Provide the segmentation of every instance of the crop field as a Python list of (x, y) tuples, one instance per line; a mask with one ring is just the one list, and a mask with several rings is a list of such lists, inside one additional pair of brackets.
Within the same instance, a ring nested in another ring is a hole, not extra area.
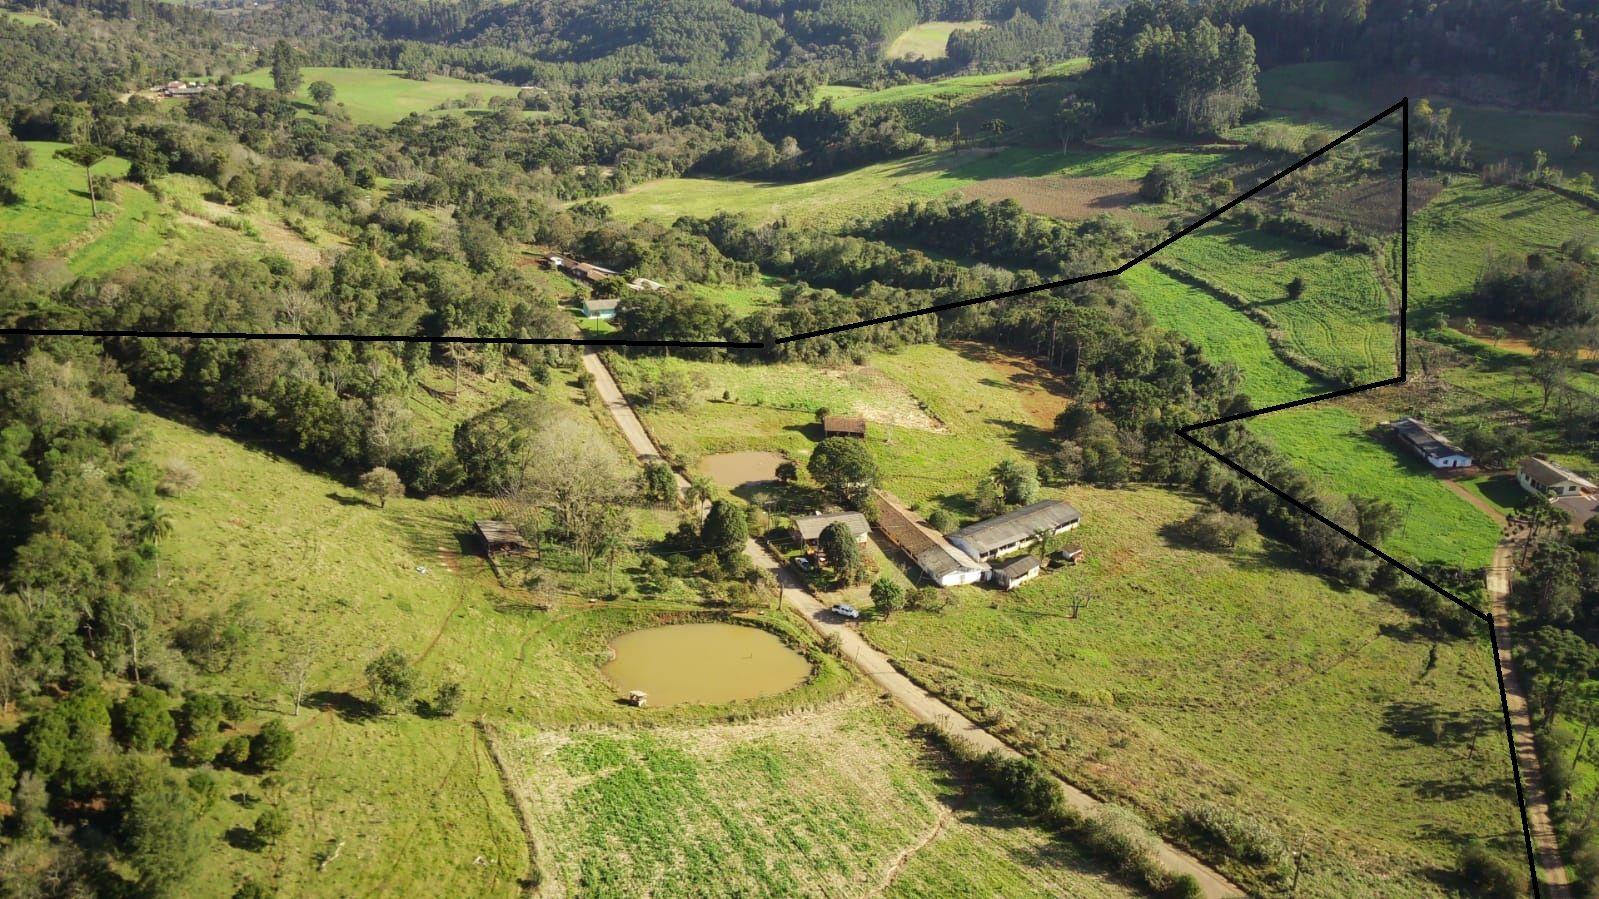
[(1405, 513), (1397, 530), (1383, 543), (1386, 551), (1426, 561), (1440, 561), (1471, 568), (1487, 565), (1500, 532), (1493, 521), (1448, 489), (1424, 463), (1349, 410), (1330, 403), (1287, 410), (1252, 420), (1249, 427), (1294, 460), (1296, 466), (1329, 492), (1383, 497), (1395, 503)]
[(952, 779), (910, 734), (899, 711), (875, 703), (863, 689), (849, 699), (821, 708), (747, 723), (640, 731), (541, 731), (507, 726), (497, 737), (539, 843), (554, 860), (545, 878), (571, 894), (588, 896), (693, 895), (915, 895), (918, 883), (960, 851), (960, 882), (983, 894), (1115, 897), (1135, 895), (1072, 854), (1072, 850), (994, 807), (994, 797)]
[[(1208, 226), (1174, 243), (1156, 257), (1265, 309), (1280, 324), (1290, 348), (1333, 372), (1348, 367), (1364, 381), (1391, 375), (1395, 367), (1395, 327), (1387, 296), (1370, 258), (1358, 253), (1326, 249), (1260, 231), (1225, 224)], [(1295, 276), (1303, 279), (1305, 287), (1299, 299), (1289, 299), (1287, 285)]]
[(980, 20), (965, 21), (935, 21), (919, 23), (902, 33), (886, 46), (884, 56), (890, 59), (899, 59), (911, 57), (926, 59), (940, 59), (946, 56), (948, 39), (956, 31), (978, 29), (988, 27), (986, 23)]
[(1271, 347), (1262, 328), (1243, 313), (1229, 306), (1209, 292), (1175, 279), (1148, 265), (1139, 265), (1121, 275), (1122, 281), (1137, 294), (1143, 306), (1159, 325), (1181, 334), (1202, 348), (1209, 359), (1236, 364), (1242, 374), (1244, 391), (1260, 407), (1312, 395), (1327, 388), (1304, 373), (1286, 364)]
[[(297, 96), (308, 110), (313, 108), (307, 92), (310, 83), (321, 80), (332, 84), (336, 91), (334, 102), (342, 104), (355, 123), (384, 126), (392, 124), (412, 113), (427, 113), (450, 101), (463, 101), (474, 95), (480, 99), (474, 106), (481, 106), (491, 97), (515, 97), (519, 88), (505, 84), (472, 82), (434, 74), (425, 81), (406, 79), (400, 71), (366, 68), (302, 67), (302, 86)], [(238, 80), (259, 87), (272, 87), (270, 70), (258, 69), (240, 75)]]
[[(91, 218), (91, 205), (82, 168), (52, 155), (65, 144), (29, 140), (25, 144), (32, 152), (33, 164), (21, 172), (18, 189), (24, 200), (16, 205), (0, 206), (0, 234), (25, 235), (38, 254), (64, 256), (73, 272), (82, 275), (102, 274), (152, 254), (162, 246), (170, 220), (153, 196), (136, 184), (116, 183), (114, 204), (100, 203), (100, 218)], [(94, 174), (116, 178), (125, 176), (129, 166), (125, 160), (110, 158), (93, 167)]]
[[(1061, 495), (1084, 511), (1084, 525), (1070, 537), (1086, 549), (1085, 564), (1052, 572), (1003, 597), (964, 587), (944, 613), (903, 612), (866, 625), (867, 633), (912, 673), (1002, 732), (1041, 746), (1051, 767), (1101, 797), (1134, 805), (1156, 822), (1168, 822), (1196, 801), (1218, 802), (1266, 822), (1309, 858), (1298, 890), (1301, 896), (1442, 895), (1430, 872), (1452, 865), (1460, 840), (1479, 835), (1516, 862), (1520, 830), (1502, 732), (1490, 651), (1485, 640), (1465, 639), (1434, 644), (1405, 613), (1362, 591), (1339, 590), (1297, 569), (1284, 549), (1254, 539), (1230, 554), (1191, 550), (1169, 542), (1165, 529), (1194, 510), (1192, 500), (1148, 487), (1109, 491), (1076, 486)], [(1254, 892), (1273, 892), (1270, 878), (1228, 868)], [(1078, 618), (1067, 609), (1073, 595), (1087, 598)]]

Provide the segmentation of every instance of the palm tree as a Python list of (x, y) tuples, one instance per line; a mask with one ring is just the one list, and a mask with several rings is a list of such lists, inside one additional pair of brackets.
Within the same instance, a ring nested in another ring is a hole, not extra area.
[[(153, 505), (138, 529), (139, 537), (158, 549), (162, 541), (173, 532), (173, 518), (170, 512), (160, 505)], [(161, 557), (157, 552), (157, 581), (161, 580)]]
[(714, 484), (708, 476), (702, 475), (692, 475), (684, 492), (684, 500), (692, 506), (703, 520), (704, 510), (712, 498), (714, 490)]

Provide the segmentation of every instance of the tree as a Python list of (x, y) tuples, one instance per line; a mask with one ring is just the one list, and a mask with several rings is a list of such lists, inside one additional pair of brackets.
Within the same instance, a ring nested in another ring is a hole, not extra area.
[(4, 745), (0, 745), (0, 818), (6, 817), (7, 812), (3, 810), (9, 805), (11, 797), (17, 785), (17, 777), (21, 768), (6, 749)]
[(904, 607), (905, 603), (905, 590), (899, 583), (884, 576), (878, 578), (873, 584), (870, 591), (870, 595), (876, 615), (884, 619), (889, 618), (892, 613)]
[(1043, 55), (1035, 53), (1029, 58), (1028, 63), (1029, 72), (1031, 80), (1035, 82), (1042, 80), (1047, 69), (1047, 61)]
[(366, 665), (365, 673), (374, 701), (382, 713), (392, 715), (409, 706), (418, 686), (418, 678), (408, 659), (399, 650), (390, 648)]
[(1182, 198), (1187, 192), (1191, 183), (1191, 177), (1186, 170), (1169, 163), (1162, 162), (1155, 165), (1146, 173), (1141, 182), (1139, 191), (1141, 198), (1150, 202), (1163, 203), (1174, 202)]
[(171, 747), (177, 737), (177, 728), (169, 709), (166, 694), (150, 686), (137, 685), (125, 699), (117, 703), (113, 711), (114, 730), (119, 741), (128, 748), (137, 751), (163, 750)]
[(807, 466), (810, 476), (841, 501), (859, 503), (877, 483), (878, 469), (864, 441), (846, 437), (831, 437), (823, 440), (813, 452)]
[(117, 835), (124, 859), (137, 874), (138, 895), (158, 896), (181, 893), (178, 887), (187, 880), (203, 851), (204, 843), (194, 799), (185, 786), (168, 777), (142, 772), (133, 778), (116, 802), (124, 811), (118, 824)]
[(1073, 95), (1062, 99), (1056, 114), (1056, 126), (1064, 152), (1071, 144), (1086, 138), (1097, 116), (1097, 107), (1091, 100)]
[(847, 583), (857, 583), (865, 569), (865, 563), (858, 544), (849, 527), (841, 522), (833, 522), (823, 529), (818, 538), (818, 547), (828, 565), (840, 579)]
[(798, 480), (799, 475), (798, 468), (795, 462), (786, 458), (784, 461), (779, 464), (775, 470), (775, 475), (780, 482), (787, 483), (792, 483)]
[(113, 155), (110, 149), (95, 144), (81, 143), (56, 150), (55, 157), (79, 166), (84, 169), (88, 191), (91, 202), (91, 217), (98, 217), (98, 211), (96, 185), (92, 170), (95, 165)]
[(947, 534), (959, 528), (959, 521), (954, 514), (942, 507), (937, 507), (927, 519), (930, 526), (941, 533)]
[(1535, 693), (1539, 698), (1542, 711), (1541, 727), (1546, 728), (1551, 724), (1568, 689), (1589, 677), (1599, 659), (1599, 652), (1580, 635), (1562, 628), (1543, 626), (1533, 633), (1522, 659), (1531, 676)]
[(429, 706), (430, 714), (436, 717), (444, 718), (453, 717), (459, 710), (464, 695), (462, 685), (454, 680), (441, 684)]
[(268, 808), (258, 817), (251, 830), (251, 841), (258, 850), (274, 845), (288, 831), (288, 819), (278, 808)]
[(1573, 134), (1568, 137), (1567, 141), (1571, 156), (1576, 156), (1583, 142), (1583, 138), (1579, 135)]
[(271, 52), (271, 73), (274, 89), (277, 93), (288, 96), (298, 91), (301, 81), (297, 52), (285, 39), (278, 39)]
[(1218, 511), (1200, 511), (1178, 526), (1178, 530), (1185, 539), (1198, 546), (1214, 550), (1232, 549), (1245, 536), (1255, 530), (1254, 522), (1248, 516)]
[(678, 487), (675, 474), (667, 463), (659, 461), (653, 461), (645, 464), (642, 475), (643, 495), (651, 502), (668, 505), (673, 504), (678, 497)]
[(703, 514), (703, 510), (714, 494), (714, 482), (707, 476), (697, 473), (689, 478), (683, 494), (685, 502), (699, 514)]
[(1001, 492), (1004, 503), (1013, 506), (1025, 505), (1034, 501), (1039, 489), (1039, 483), (1037, 469), (1033, 462), (1024, 458), (1013, 458), (1001, 461), (992, 471), (992, 475)]
[(713, 502), (701, 528), (701, 541), (703, 546), (722, 560), (733, 558), (742, 552), (749, 537), (747, 521), (741, 509), (733, 501), (719, 499)]
[(336, 94), (335, 86), (324, 80), (319, 80), (311, 83), (308, 87), (308, 92), (313, 101), (320, 105), (325, 104), (333, 100)]
[(1398, 506), (1391, 501), (1375, 497), (1353, 496), (1350, 499), (1358, 522), (1357, 532), (1361, 538), (1373, 543), (1380, 543), (1395, 531), (1403, 522), (1403, 515)]
[(1302, 296), (1306, 286), (1306, 282), (1302, 276), (1296, 275), (1288, 282), (1286, 290), (1288, 298), (1292, 300), (1297, 300)]
[(360, 489), (377, 500), (381, 508), (385, 508), (387, 499), (393, 497), (403, 497), (405, 488), (399, 476), (391, 469), (384, 467), (376, 467), (361, 475), (359, 479)]
[(264, 771), (276, 770), (281, 767), (292, 757), (295, 747), (294, 735), (281, 720), (274, 718), (264, 723), (261, 728), (250, 740), (249, 758), (255, 767)]
[(1457, 862), (1456, 872), (1468, 895), (1484, 897), (1484, 899), (1514, 899), (1528, 894), (1526, 879), (1521, 870), (1490, 850), (1478, 840), (1471, 840), (1462, 851)]

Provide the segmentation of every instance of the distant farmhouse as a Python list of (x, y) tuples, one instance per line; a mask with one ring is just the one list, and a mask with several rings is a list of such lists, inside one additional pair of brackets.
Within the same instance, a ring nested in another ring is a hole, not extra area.
[(197, 96), (217, 89), (216, 85), (174, 80), (154, 89), (158, 96), (166, 98), (187, 98)]
[[(591, 285), (599, 284), (613, 277), (620, 277), (620, 273), (605, 267), (584, 262), (579, 262), (556, 255), (546, 257), (546, 264), (552, 269), (561, 271), (578, 280)], [(659, 291), (665, 289), (665, 285), (660, 282), (640, 276), (634, 278), (625, 285), (634, 291)]]
[(1599, 486), (1575, 473), (1545, 458), (1534, 456), (1522, 460), (1518, 468), (1517, 480), (1524, 489), (1537, 496), (1552, 498), (1580, 497), (1587, 495), (1599, 495)]
[(1431, 466), (1438, 469), (1471, 467), (1473, 461), (1470, 455), (1446, 439), (1437, 431), (1415, 418), (1405, 418), (1390, 424), (1391, 428), (1398, 438)]
[(828, 414), (823, 416), (822, 425), (824, 439), (831, 437), (844, 437), (865, 438), (867, 431), (866, 419), (861, 416), (849, 416)]
[(1057, 500), (1045, 500), (1022, 507), (990, 519), (961, 528), (949, 536), (949, 541), (973, 558), (985, 561), (1010, 554), (1037, 540), (1041, 534), (1054, 535), (1076, 528), (1081, 522), (1081, 513), (1071, 505)]
[(967, 553), (953, 545), (938, 532), (912, 512), (894, 495), (882, 490), (875, 490), (879, 505), (878, 526), (889, 540), (907, 554), (921, 571), (934, 583), (943, 587), (974, 583), (983, 578), (988, 566), (971, 558)]

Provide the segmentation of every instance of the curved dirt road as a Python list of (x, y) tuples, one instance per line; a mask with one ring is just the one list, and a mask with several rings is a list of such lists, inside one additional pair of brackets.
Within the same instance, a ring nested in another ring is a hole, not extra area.
[[(836, 636), (844, 657), (921, 722), (933, 724), (981, 752), (995, 751), (1018, 758), (1018, 752), (896, 670), (887, 656), (875, 649), (853, 628), (827, 610), (786, 567), (751, 538), (744, 550), (755, 565), (772, 573), (782, 586), (783, 602), (822, 636)], [(596, 352), (589, 350), (582, 356), (585, 369), (594, 376), (598, 393), (631, 447), (641, 459), (660, 459), (658, 450)], [(1172, 873), (1193, 875), (1207, 899), (1223, 899), (1245, 895), (1241, 889), (1187, 853), (1162, 841), (1157, 843), (1156, 856)], [(1069, 803), (1081, 812), (1092, 813), (1102, 803), (1064, 781), (1058, 781)], [(680, 488), (687, 483), (678, 475)]]

